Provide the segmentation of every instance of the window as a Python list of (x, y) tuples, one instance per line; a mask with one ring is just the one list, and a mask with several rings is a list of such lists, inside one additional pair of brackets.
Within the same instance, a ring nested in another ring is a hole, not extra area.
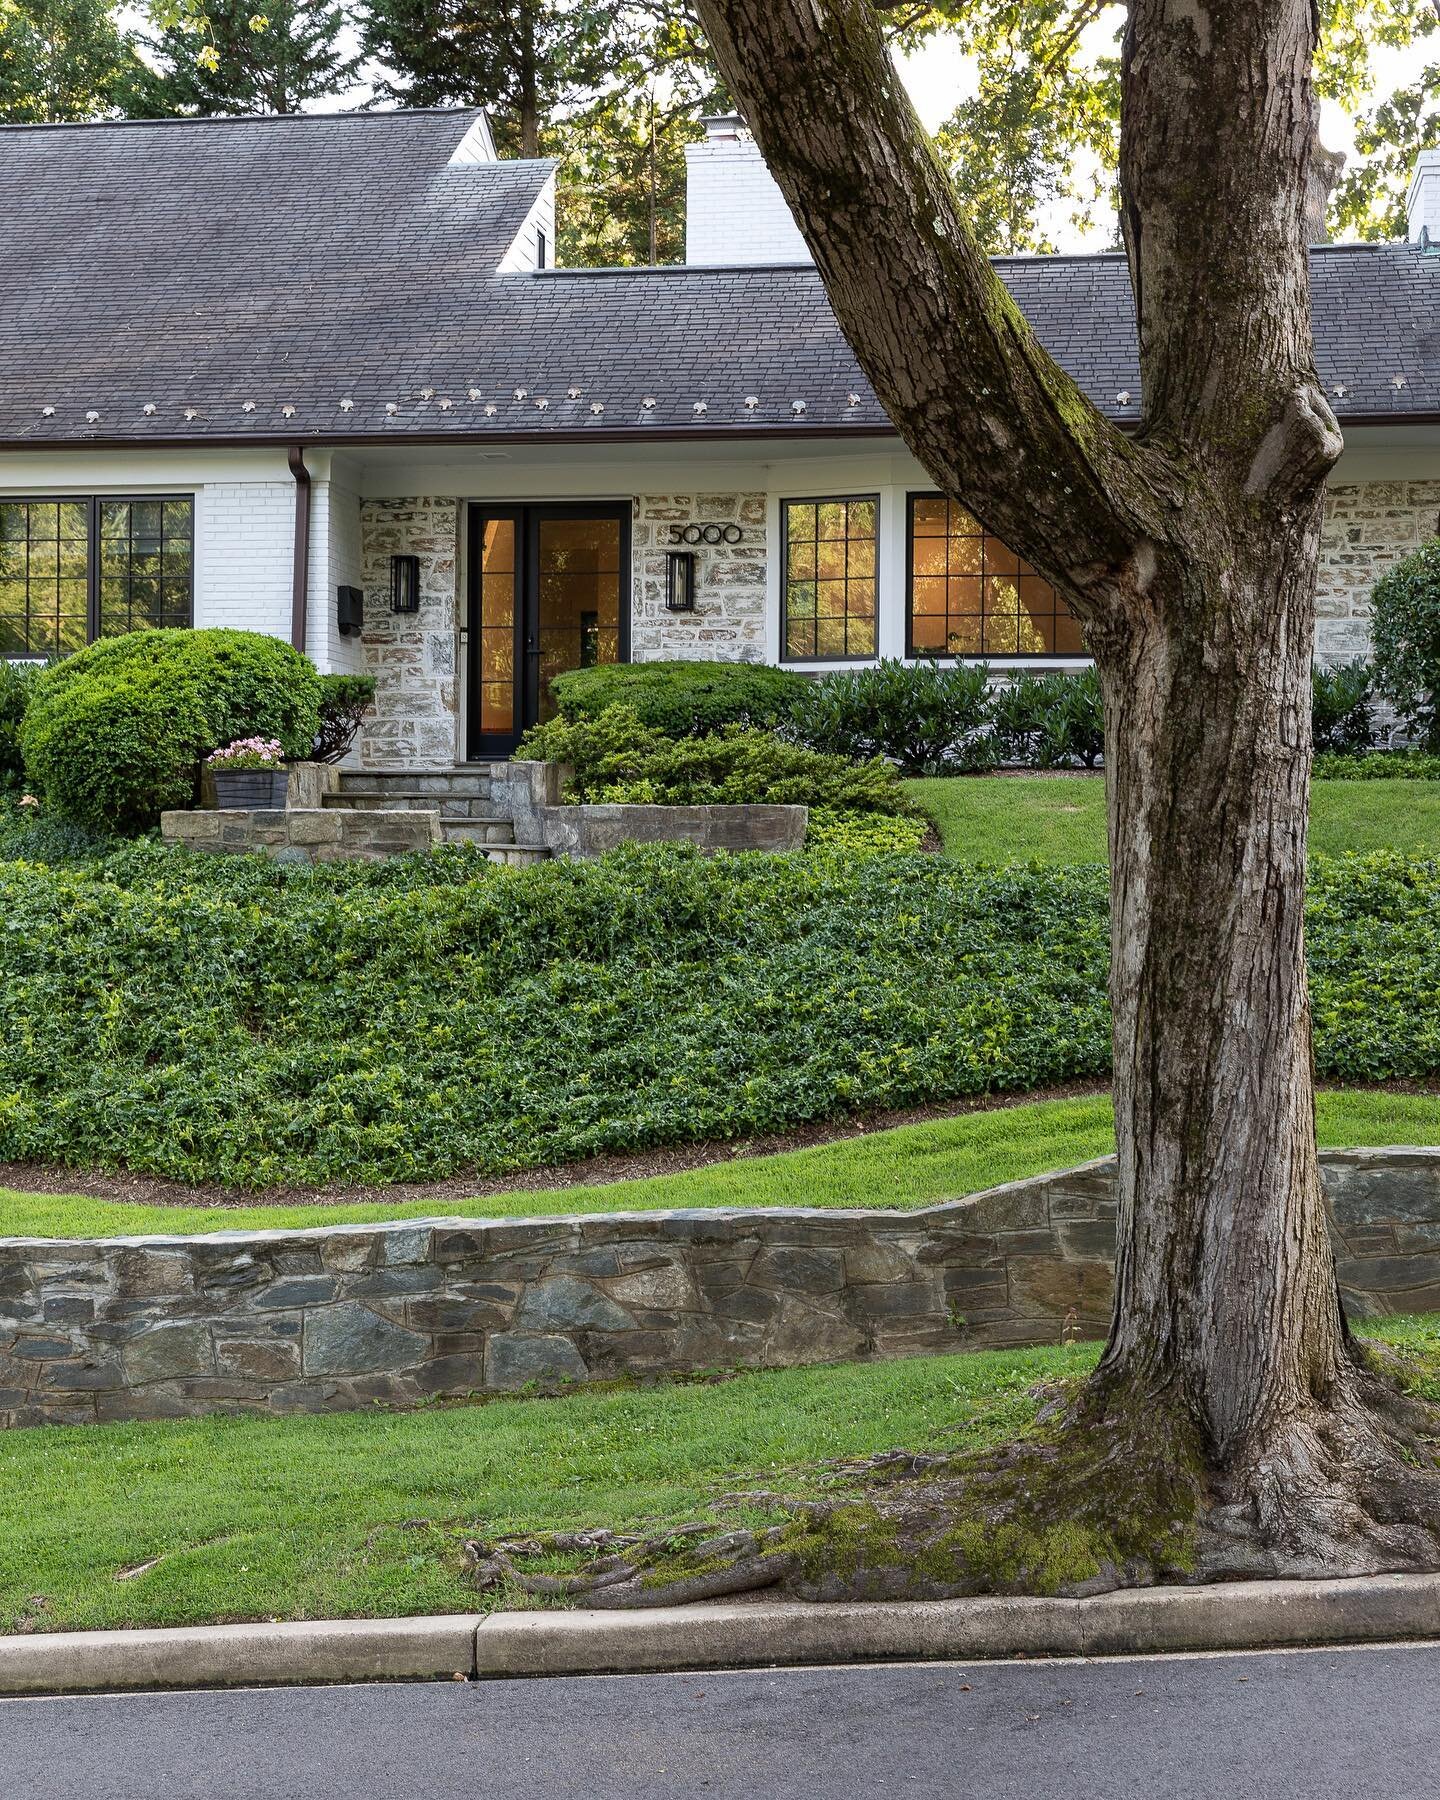
[(536, 236), (536, 266), (540, 271), (547, 268), (547, 237), (544, 229), (538, 229)]
[(193, 498), (167, 497), (0, 500), (0, 657), (48, 657), (71, 653), (96, 638), (148, 627), (190, 625), (193, 585)]
[(830, 660), (876, 656), (876, 565), (878, 497), (868, 496), (819, 500), (787, 501), (782, 504), (784, 573), (782, 619), (783, 656), (785, 660)]
[(907, 654), (944, 657), (1085, 655), (1079, 623), (1054, 587), (986, 530), (963, 508), (939, 495), (909, 496), (908, 556), (909, 614)]

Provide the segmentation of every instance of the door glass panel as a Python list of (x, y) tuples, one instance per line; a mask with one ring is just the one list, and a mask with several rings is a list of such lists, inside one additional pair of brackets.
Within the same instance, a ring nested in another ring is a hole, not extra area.
[(543, 720), (552, 717), (555, 709), (548, 686), (553, 677), (573, 669), (618, 661), (619, 645), (621, 570), (621, 522), (614, 518), (542, 518), (537, 522), (538, 568), (539, 717)]
[(484, 521), (479, 572), (479, 670), (480, 732), (487, 734), (508, 735), (516, 729), (515, 660), (516, 526), (511, 519), (492, 519)]

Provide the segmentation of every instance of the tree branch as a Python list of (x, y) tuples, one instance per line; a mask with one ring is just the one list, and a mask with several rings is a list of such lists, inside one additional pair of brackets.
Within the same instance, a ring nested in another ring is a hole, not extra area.
[(1113, 620), (1120, 593), (1137, 585), (1136, 552), (1164, 529), (1164, 466), (1109, 423), (1039, 343), (962, 218), (950, 184), (887, 53), (871, 0), (832, 0), (822, 9), (811, 0), (696, 0), (713, 53), (807, 239), (845, 335), (899, 432), (935, 480), (1065, 592), (1088, 622)]

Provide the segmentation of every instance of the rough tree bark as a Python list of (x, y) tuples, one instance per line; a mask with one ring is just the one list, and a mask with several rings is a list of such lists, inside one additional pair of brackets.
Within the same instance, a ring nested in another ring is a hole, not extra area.
[(1340, 1304), (1317, 1167), (1303, 939), (1314, 589), (1324, 481), (1342, 446), (1313, 365), (1304, 220), (1315, 133), (1311, 72), (1317, 24), (1310, 0), (1132, 0), (1124, 43), (1121, 172), (1124, 231), (1139, 325), (1144, 425), (1130, 437), (1104, 419), (1038, 344), (958, 215), (950, 188), (887, 56), (871, 0), (696, 0), (713, 51), (798, 219), (848, 339), (899, 432), (936, 481), (1052, 580), (1085, 622), (1104, 688), (1113, 903), (1112, 986), (1120, 1211), (1114, 1326), (1084, 1416), (1184, 1419), (1197, 1435), (1207, 1496), (1206, 1571), (1314, 1573), (1431, 1566), (1440, 1560), (1440, 1503), (1432, 1458), (1351, 1341)]

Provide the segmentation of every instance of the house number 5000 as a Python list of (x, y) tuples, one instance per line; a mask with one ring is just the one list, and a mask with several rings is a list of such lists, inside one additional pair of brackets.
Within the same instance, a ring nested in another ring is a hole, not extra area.
[(674, 524), (670, 526), (670, 543), (675, 544), (699, 544), (718, 545), (722, 543), (737, 544), (743, 540), (742, 528), (732, 523), (727, 524), (683, 525)]

